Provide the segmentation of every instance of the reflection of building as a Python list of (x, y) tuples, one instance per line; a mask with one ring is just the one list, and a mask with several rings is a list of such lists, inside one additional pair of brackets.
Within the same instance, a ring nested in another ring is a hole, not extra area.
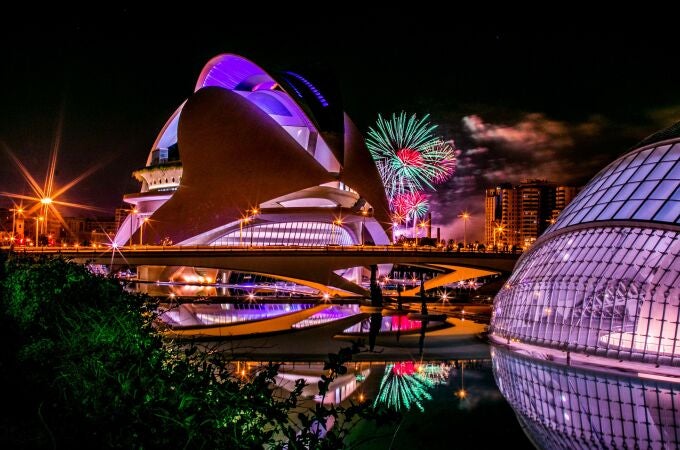
[(338, 405), (353, 394), (361, 385), (361, 381), (367, 378), (372, 370), (368, 367), (349, 372), (344, 375), (339, 375), (330, 383), (328, 391), (324, 397), (320, 396), (318, 384), (321, 380), (320, 374), (324, 372), (323, 368), (323, 364), (313, 363), (308, 363), (307, 367), (291, 365), (292, 367), (283, 366), (276, 377), (276, 381), (279, 386), (290, 391), (294, 390), (296, 381), (301, 379), (305, 381), (306, 385), (302, 392), (303, 397), (312, 397), (316, 402), (328, 405), (332, 404)]
[(293, 72), (269, 73), (253, 63), (237, 55), (220, 55), (209, 61), (199, 76), (194, 94), (177, 109), (160, 132), (147, 158), (146, 166), (134, 172), (135, 178), (142, 183), (141, 193), (125, 195), (125, 201), (136, 208), (137, 212), (127, 216), (119, 228), (115, 242), (126, 245), (132, 234), (142, 234), (144, 243), (172, 242), (181, 245), (248, 245), (257, 246), (280, 245), (347, 245), (368, 242), (388, 244), (389, 215), (384, 190), (376, 168), (359, 132), (344, 112), (335, 95), (307, 76)]
[(603, 372), (593, 372), (526, 358), (495, 347), (492, 351), (494, 374), (498, 387), (515, 411), (527, 435), (537, 448), (550, 449), (621, 448), (642, 449), (678, 448), (680, 444), (680, 400), (677, 383), (629, 377)]
[(496, 187), (486, 190), (485, 205), (485, 239), (488, 246), (496, 243), (499, 247), (503, 246), (528, 248), (546, 229), (573, 198), (577, 190), (575, 187), (559, 186), (545, 180), (524, 180), (518, 185), (502, 184)]
[(492, 336), (505, 342), (517, 341), (521, 343), (614, 359), (630, 366), (640, 362), (664, 366), (680, 366), (680, 304), (678, 300), (680, 290), (680, 124), (647, 139), (599, 172), (560, 215), (556, 222), (518, 262), (504, 289), (496, 296), (492, 321)]

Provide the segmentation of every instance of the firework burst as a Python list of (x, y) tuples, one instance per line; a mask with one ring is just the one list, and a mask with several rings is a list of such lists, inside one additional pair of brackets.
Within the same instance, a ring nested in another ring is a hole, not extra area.
[(415, 114), (408, 117), (404, 111), (398, 115), (393, 114), (391, 119), (385, 119), (379, 115), (375, 129), (370, 127), (366, 143), (379, 171), (390, 201), (401, 194), (424, 190), (428, 188), (433, 189), (435, 184), (439, 184), (451, 177), (455, 169), (455, 153), (451, 144), (444, 141), (434, 133), (437, 126), (428, 121), (430, 115), (418, 119)]
[(400, 194), (392, 199), (391, 206), (397, 216), (407, 219), (424, 218), (428, 209), (428, 198), (423, 192), (417, 191)]

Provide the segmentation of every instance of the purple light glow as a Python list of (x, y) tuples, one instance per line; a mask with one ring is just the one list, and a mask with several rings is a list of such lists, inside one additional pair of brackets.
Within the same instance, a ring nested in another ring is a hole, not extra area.
[(315, 306), (311, 304), (182, 304), (159, 314), (159, 318), (169, 325), (175, 328), (190, 327), (200, 327), (220, 325), (225, 325), (264, 320), (304, 310)]
[(304, 320), (300, 321), (292, 326), (297, 329), (320, 325), (353, 316), (360, 313), (359, 305), (334, 305), (323, 311), (317, 313)]
[(293, 72), (288, 71), (284, 73), (291, 75), (299, 80), (309, 88), (311, 92), (312, 92), (323, 107), (327, 107), (329, 104), (319, 90), (310, 82), (306, 79), (300, 75)]

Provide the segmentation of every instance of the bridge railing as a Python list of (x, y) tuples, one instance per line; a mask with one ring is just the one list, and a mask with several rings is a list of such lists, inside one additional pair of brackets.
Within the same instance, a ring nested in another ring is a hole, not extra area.
[(109, 245), (98, 244), (90, 246), (52, 246), (30, 247), (19, 246), (9, 247), (1, 247), (2, 249), (16, 252), (46, 254), (73, 253), (97, 254), (110, 251), (121, 252), (184, 252), (232, 252), (236, 253), (247, 252), (299, 252), (303, 253), (316, 252), (344, 252), (351, 253), (380, 252), (403, 253), (407, 252), (488, 255), (500, 256), (505, 255), (518, 255), (522, 251), (493, 251), (470, 249), (449, 249), (445, 247), (385, 245), (381, 246), (369, 246), (365, 245), (345, 246), (334, 245), (314, 246), (219, 246), (206, 245), (172, 246), (138, 245), (116, 247)]

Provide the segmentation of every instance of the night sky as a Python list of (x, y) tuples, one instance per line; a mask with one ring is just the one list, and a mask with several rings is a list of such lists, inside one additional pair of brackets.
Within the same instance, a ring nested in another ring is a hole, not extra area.
[[(677, 39), (672, 29), (607, 32), (521, 28), (461, 26), (452, 19), (436, 25), (410, 16), (345, 15), (334, 18), (290, 16), (302, 24), (295, 27), (282, 25), (289, 18), (277, 13), (278, 22), (266, 19), (267, 14), (238, 14), (237, 20), (211, 17), (209, 13), (160, 20), (133, 8), (118, 8), (95, 14), (74, 13), (56, 20), (19, 15), (0, 31), (2, 63), (0, 75), (0, 139), (42, 181), (60, 116), (63, 122), (56, 185), (65, 183), (98, 163), (104, 167), (68, 192), (63, 199), (112, 209), (122, 204), (122, 195), (140, 190), (130, 172), (143, 166), (153, 141), (170, 114), (190, 95), (203, 64), (219, 53), (239, 53), (268, 70), (292, 69), (331, 73), (341, 91), (345, 110), (364, 132), (381, 112), (430, 113), (444, 138), (454, 140), (459, 152), (457, 175), (431, 197), (435, 227), (442, 226), (442, 238), (462, 238), (462, 223), (455, 217), (466, 208), (474, 215), (467, 232), (479, 240), (483, 234), (483, 189), (501, 182), (517, 182), (529, 176), (580, 186), (613, 159), (650, 134), (680, 120), (680, 86), (678, 82)], [(0, 150), (0, 191), (30, 194), (30, 190), (4, 152)]]

